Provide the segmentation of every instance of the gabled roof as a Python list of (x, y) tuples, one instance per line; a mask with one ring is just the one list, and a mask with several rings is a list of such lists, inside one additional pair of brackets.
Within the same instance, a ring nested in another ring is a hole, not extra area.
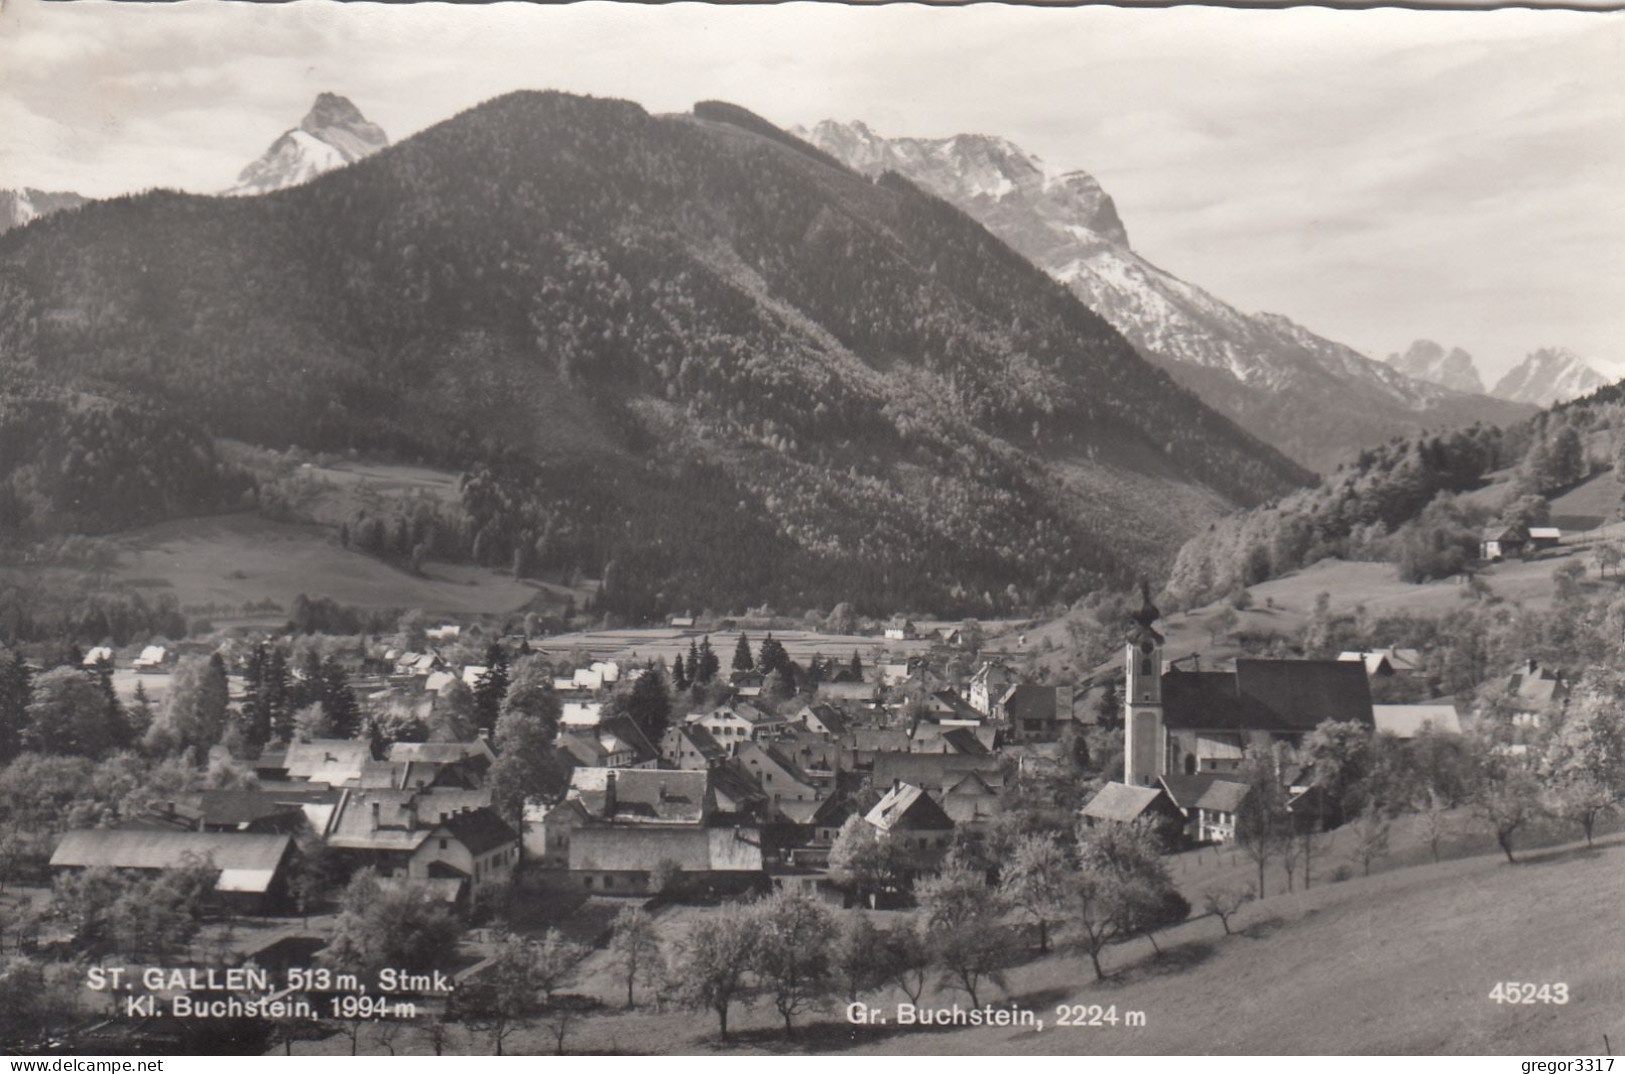
[(441, 820), (439, 828), (458, 840), (475, 856), (480, 856), (519, 841), (519, 835), (491, 809), (484, 808), (450, 815)]
[(285, 834), (263, 834), (126, 829), (83, 829), (66, 832), (52, 854), (51, 867), (163, 870), (181, 865), (190, 856), (210, 859), (223, 875), (216, 880), (218, 890), (266, 891), (292, 845), (292, 837)]
[(777, 768), (782, 774), (806, 787), (814, 786), (813, 780), (795, 761), (774, 745), (760, 742), (747, 742), (742, 744), (736, 752), (735, 758), (747, 771), (767, 767)]
[(1235, 672), (1185, 671), (1173, 668), (1162, 675), (1163, 720), (1168, 728), (1218, 730), (1263, 730), (1306, 733), (1327, 720), (1372, 724), (1370, 685), (1363, 663), (1334, 660), (1278, 660), (1238, 659)]
[(337, 785), (360, 778), (368, 762), (372, 760), (370, 743), (358, 740), (320, 739), (307, 742), (298, 742), (288, 745), (281, 767), (285, 768), (290, 779), (300, 779)]
[(390, 762), (409, 762), (454, 763), (473, 757), (482, 757), (488, 760), (494, 760), (494, 754), (488, 743), (483, 738), (468, 742), (395, 742), (388, 747), (387, 757)]
[(1018, 683), (1009, 687), (997, 702), (1010, 720), (1036, 719), (1050, 721), (1069, 718), (1069, 705), (1062, 698), (1062, 693), (1067, 687), (1043, 686), (1027, 683)]
[(572, 834), (569, 850), (569, 869), (583, 871), (650, 872), (663, 861), (675, 862), (683, 872), (760, 872), (763, 868), (759, 836), (754, 830), (738, 828), (631, 828), (606, 826), (579, 828)]
[[(701, 824), (710, 811), (709, 774), (704, 771), (586, 768), (577, 768), (572, 772), (570, 793), (578, 796), (591, 815), (600, 820), (633, 824)], [(616, 808), (613, 817), (606, 817), (605, 807), (610, 779), (614, 779)]]
[(693, 749), (709, 760), (720, 760), (728, 753), (707, 729), (696, 723), (689, 724), (674, 724), (668, 727), (662, 743), (663, 751), (669, 749), (675, 753), (680, 747), (677, 739), (686, 739)]
[(1127, 823), (1138, 819), (1165, 794), (1160, 787), (1134, 786), (1118, 782), (1109, 782), (1086, 803), (1081, 812), (1083, 816), (1098, 820)]
[(1195, 809), (1229, 812), (1238, 810), (1248, 791), (1247, 784), (1217, 773), (1198, 773), (1194, 774), (1168, 774), (1160, 777), (1160, 783), (1171, 801), (1180, 809), (1188, 812)]
[(951, 829), (955, 824), (945, 811), (919, 786), (899, 782), (890, 789), (865, 817), (866, 822), (885, 832), (901, 830), (917, 830), (938, 831)]
[(876, 753), (870, 779), (873, 786), (878, 789), (899, 781), (920, 786), (934, 792), (940, 792), (961, 782), (965, 774), (976, 772), (991, 789), (1002, 789), (1004, 782), (998, 758), (992, 755), (936, 754), (887, 751)]
[(957, 726), (946, 726), (922, 720), (914, 729), (911, 739), (910, 751), (985, 756), (992, 752), (991, 745), (996, 736), (996, 728), (984, 726), (971, 727)]
[(1561, 540), (1561, 530), (1556, 527), (1551, 527), (1530, 527), (1528, 532), (1531, 540)]
[(838, 708), (828, 704), (820, 703), (804, 707), (800, 714), (804, 725), (809, 725), (814, 719), (830, 734), (838, 736), (846, 732), (845, 718)]
[(1393, 734), (1402, 739), (1414, 738), (1428, 728), (1438, 733), (1451, 734), (1461, 734), (1459, 718), (1454, 705), (1449, 703), (1430, 703), (1426, 704), (1379, 704), (1372, 706), (1377, 731)]

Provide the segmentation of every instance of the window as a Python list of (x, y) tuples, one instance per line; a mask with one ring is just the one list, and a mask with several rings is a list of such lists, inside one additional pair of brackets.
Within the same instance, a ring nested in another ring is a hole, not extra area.
[(583, 878), (585, 889), (591, 890), (593, 886), (593, 879), (590, 875)]
[(439, 838), (439, 849), (443, 851), (447, 850), (449, 845), (449, 840), (446, 838)]
[(614, 877), (605, 875), (603, 887), (607, 890), (613, 888), (614, 884)]

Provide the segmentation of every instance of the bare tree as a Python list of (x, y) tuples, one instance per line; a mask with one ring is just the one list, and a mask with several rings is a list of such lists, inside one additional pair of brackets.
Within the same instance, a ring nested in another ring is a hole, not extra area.
[(624, 978), (626, 985), (626, 1005), (629, 1010), (634, 1006), (634, 986), (640, 980), (647, 985), (653, 978), (656, 964), (662, 957), (652, 918), (643, 908), (629, 906), (621, 910), (614, 919), (612, 936), (609, 948), (611, 963)]
[(1205, 911), (1218, 917), (1226, 935), (1232, 935), (1229, 921), (1243, 906), (1255, 898), (1254, 888), (1250, 886), (1243, 889), (1224, 887), (1214, 888), (1205, 893), (1203, 899), (1203, 907)]
[(1369, 877), (1372, 863), (1388, 853), (1390, 823), (1380, 810), (1373, 806), (1368, 806), (1358, 817), (1354, 825), (1356, 840), (1355, 854), (1362, 866), (1363, 874)]

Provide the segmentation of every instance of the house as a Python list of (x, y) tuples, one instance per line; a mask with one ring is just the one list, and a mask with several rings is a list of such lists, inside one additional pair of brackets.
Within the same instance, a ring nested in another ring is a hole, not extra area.
[(818, 685), (817, 696), (820, 701), (851, 705), (865, 705), (873, 702), (876, 690), (875, 686), (860, 679), (824, 681)]
[(488, 766), (495, 761), (495, 755), (487, 739), (479, 737), (469, 741), (457, 742), (396, 742), (389, 745), (386, 751), (386, 760), (396, 764), (470, 764)]
[(769, 800), (754, 777), (734, 759), (730, 758), (720, 765), (710, 770), (710, 790), (719, 824), (752, 824), (760, 822), (766, 815)]
[(451, 671), (444, 669), (437, 669), (423, 676), (423, 687), (426, 693), (439, 695), (460, 681), (459, 677)]
[(660, 745), (660, 758), (663, 763), (679, 770), (707, 770), (717, 766), (728, 756), (727, 750), (703, 727), (696, 723), (688, 724), (674, 724), (667, 729)]
[[(335, 739), (318, 739), (307, 742), (296, 742), (288, 745), (278, 766), (286, 779), (340, 786), (359, 782), (372, 757), (370, 743), (359, 740)], [(275, 755), (263, 753), (256, 767), (275, 762)]]
[(1530, 544), (1533, 551), (1538, 552), (1558, 547), (1561, 542), (1561, 530), (1556, 527), (1530, 527), (1528, 532)]
[(219, 870), (212, 889), (223, 901), (245, 913), (272, 912), (286, 905), (287, 874), (296, 850), (290, 834), (129, 829), (79, 829), (66, 832), (51, 855), (50, 866), (56, 873), (103, 867), (146, 874), (158, 874), (195, 861), (209, 861)]
[(928, 693), (921, 701), (921, 711), (932, 718), (940, 720), (954, 720), (974, 724), (980, 724), (986, 716), (974, 708), (955, 691), (948, 689), (941, 689)]
[(683, 629), (692, 629), (695, 625), (695, 618), (691, 616), (675, 616), (668, 619), (668, 625), (674, 628)]
[(349, 790), (324, 837), (324, 843), (355, 867), (373, 866), (381, 877), (403, 877), (411, 879), (448, 878), (463, 880), (470, 885), (505, 879), (517, 864), (520, 854), (520, 837), (488, 806), (470, 806), (468, 796), (413, 790)]
[(883, 752), (876, 754), (870, 776), (870, 785), (878, 790), (893, 785), (905, 783), (919, 787), (932, 797), (955, 824), (974, 827), (984, 823), (997, 813), (1005, 782), (997, 755), (929, 754)]
[(172, 655), (168, 649), (159, 645), (146, 645), (132, 663), (134, 668), (138, 673), (153, 673), (161, 671), (172, 662)]
[(921, 787), (898, 781), (863, 818), (880, 837), (889, 840), (911, 852), (915, 862), (922, 868), (935, 865), (946, 853), (953, 836), (954, 822)]
[(705, 825), (716, 807), (711, 791), (709, 773), (702, 771), (682, 771), (635, 769), (578, 768), (572, 772), (568, 795), (578, 798), (595, 821), (620, 824)]
[(835, 706), (825, 703), (819, 703), (803, 707), (793, 718), (810, 732), (831, 737), (838, 737), (845, 734), (847, 729), (845, 718)]
[(1385, 649), (1344, 651), (1337, 656), (1340, 661), (1361, 662), (1370, 678), (1388, 677), (1398, 674), (1406, 675), (1420, 673), (1423, 669), (1423, 657), (1419, 650), (1412, 648), (1400, 648), (1390, 647)]
[(910, 752), (923, 753), (963, 754), (985, 756), (993, 753), (999, 731), (995, 726), (979, 724), (969, 725), (921, 720), (911, 730), (908, 747)]
[(428, 640), (439, 642), (454, 642), (459, 640), (462, 632), (460, 626), (455, 624), (446, 624), (434, 627), (427, 628), (424, 633)]
[(525, 859), (547, 869), (564, 869), (568, 867), (568, 849), (575, 830), (593, 823), (593, 819), (579, 797), (571, 796), (558, 803), (547, 803), (535, 800), (527, 801), (524, 807), (522, 842)]
[(634, 827), (609, 825), (582, 827), (573, 834), (568, 849), (568, 881), (583, 891), (644, 896), (655, 892), (655, 882), (664, 881), (660, 891), (707, 889), (739, 892), (765, 887), (766, 881), (760, 838), (755, 829), (727, 827), (707, 828)]
[(1234, 839), (1237, 815), (1248, 793), (1248, 786), (1220, 773), (1203, 772), (1195, 775), (1167, 774), (1159, 778), (1159, 785), (1171, 803), (1177, 807), (1185, 822), (1185, 836), (1192, 841), (1199, 843), (1223, 843)]
[(89, 649), (84, 655), (81, 662), (82, 668), (93, 669), (104, 663), (111, 665), (114, 658), (112, 649), (107, 646), (96, 646)]
[(973, 674), (970, 681), (967, 700), (970, 706), (985, 717), (992, 716), (995, 704), (1004, 694), (1015, 677), (1004, 664), (993, 662), (984, 662)]
[(1519, 522), (1518, 524), (1499, 524), (1486, 528), (1482, 534), (1480, 544), (1480, 558), (1486, 561), (1495, 562), (1510, 558), (1522, 558), (1530, 549), (1531, 531)]
[(1080, 812), (1082, 822), (1087, 828), (1107, 824), (1141, 824), (1160, 831), (1178, 833), (1185, 827), (1185, 815), (1161, 786), (1154, 787), (1134, 786), (1118, 782), (1110, 782), (1089, 799)]
[(873, 768), (876, 756), (882, 753), (906, 753), (910, 751), (911, 741), (910, 731), (902, 728), (881, 728), (855, 727), (841, 740), (850, 757), (849, 768)]
[(740, 743), (759, 738), (788, 726), (790, 718), (770, 713), (747, 702), (722, 706), (710, 712), (689, 714), (687, 722), (702, 727), (718, 742), (730, 749), (736, 749)]
[(622, 715), (609, 719), (591, 728), (566, 729), (559, 735), (559, 746), (571, 754), (577, 766), (615, 768), (656, 768), (660, 759), (660, 754), (630, 717)]
[(1542, 726), (1563, 709), (1568, 699), (1568, 686), (1562, 673), (1541, 666), (1537, 660), (1529, 659), (1505, 680), (1505, 689), (1514, 706), (1513, 723), (1529, 726)]
[(1017, 683), (1007, 688), (994, 707), (994, 718), (1004, 722), (1014, 740), (1020, 742), (1053, 741), (1059, 737), (1061, 729), (1072, 719), (1072, 692), (1070, 687)]
[(888, 663), (879, 665), (876, 670), (876, 682), (883, 687), (895, 687), (907, 681), (911, 673), (908, 663)]
[(1461, 726), (1455, 706), (1451, 703), (1423, 703), (1419, 704), (1373, 704), (1373, 714), (1376, 730), (1380, 733), (1388, 733), (1402, 739), (1412, 739), (1428, 731), (1444, 734), (1461, 734)]
[(813, 778), (774, 745), (756, 742), (744, 742), (735, 752), (735, 758), (740, 768), (754, 778), (769, 802), (770, 814), (779, 813), (781, 804), (791, 802), (816, 802), (824, 796)]

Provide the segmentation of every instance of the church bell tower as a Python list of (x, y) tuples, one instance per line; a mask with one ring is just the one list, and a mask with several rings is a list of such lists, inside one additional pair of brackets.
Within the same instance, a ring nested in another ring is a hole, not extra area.
[(1163, 773), (1166, 744), (1161, 695), (1164, 638), (1153, 626), (1161, 614), (1152, 602), (1148, 584), (1141, 580), (1142, 606), (1132, 617), (1125, 645), (1126, 676), (1124, 689), (1125, 765), (1124, 782), (1132, 786), (1154, 785)]

